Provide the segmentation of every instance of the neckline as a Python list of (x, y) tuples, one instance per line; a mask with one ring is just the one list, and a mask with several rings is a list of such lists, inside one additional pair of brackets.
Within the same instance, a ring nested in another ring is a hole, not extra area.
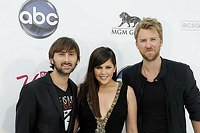
[[(119, 83), (115, 96), (113, 100), (110, 108), (106, 114), (104, 118), (96, 117), (94, 116), (95, 118), (97, 122), (97, 129), (95, 130), (99, 130), (103, 128), (104, 129), (105, 129), (106, 124), (115, 106), (118, 100), (122, 84), (122, 82), (119, 82)], [(92, 107), (91, 109), (91, 104), (92, 104), (89, 100), (89, 96), (87, 96), (87, 101), (90, 108), (93, 114), (94, 115), (93, 111)]]
[(123, 83), (119, 83), (118, 86), (117, 90), (115, 94), (115, 96), (113, 100), (109, 110), (107, 112), (104, 118), (97, 118), (102, 120), (107, 118), (107, 120), (110, 116), (110, 114), (111, 114), (114, 107), (117, 102), (119, 95), (122, 84)]

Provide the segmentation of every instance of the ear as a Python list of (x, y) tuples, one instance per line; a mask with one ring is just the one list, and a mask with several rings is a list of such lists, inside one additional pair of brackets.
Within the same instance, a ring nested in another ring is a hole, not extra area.
[(50, 63), (53, 64), (54, 64), (53, 60), (54, 59), (50, 58)]
[(137, 41), (135, 41), (135, 42), (137, 49), (139, 49), (138, 46)]
[(117, 68), (116, 64), (114, 67), (114, 72), (112, 73), (116, 72)]
[(163, 44), (163, 40), (160, 40), (161, 47)]
[(76, 64), (78, 65), (80, 62), (80, 60), (78, 60)]
[(81, 62), (78, 60), (75, 65), (75, 67)]

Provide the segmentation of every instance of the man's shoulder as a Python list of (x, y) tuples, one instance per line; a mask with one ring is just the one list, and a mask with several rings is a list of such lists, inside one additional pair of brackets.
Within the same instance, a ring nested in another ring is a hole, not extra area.
[(124, 68), (124, 72), (122, 73), (126, 73), (126, 74), (138, 72), (139, 68), (140, 70), (140, 64), (142, 63), (137, 63), (133, 65), (130, 65)]
[(163, 59), (163, 60), (166, 64), (168, 68), (170, 68), (177, 69), (175, 68), (179, 69), (189, 67), (187, 66), (190, 66), (185, 63), (177, 61), (167, 59)]
[(23, 88), (32, 89), (36, 90), (36, 88), (41, 88), (41, 86), (43, 86), (47, 83), (48, 77), (48, 75), (46, 75), (30, 82), (23, 86)]
[(75, 82), (70, 78), (69, 77), (69, 81), (68, 84), (69, 82), (72, 88), (77, 88), (77, 86)]

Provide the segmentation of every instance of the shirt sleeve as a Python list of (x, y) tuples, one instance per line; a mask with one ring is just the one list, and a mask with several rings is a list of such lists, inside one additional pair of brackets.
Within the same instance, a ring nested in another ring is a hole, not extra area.
[(193, 73), (189, 66), (188, 65), (186, 72), (186, 91), (184, 97), (185, 107), (186, 107), (189, 114), (189, 116), (191, 120), (200, 121), (200, 95), (199, 88), (197, 86), (196, 81), (194, 77)]

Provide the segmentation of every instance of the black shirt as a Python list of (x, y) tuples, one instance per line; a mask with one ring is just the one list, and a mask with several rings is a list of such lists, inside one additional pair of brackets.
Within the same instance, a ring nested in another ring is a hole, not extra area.
[(70, 86), (66, 91), (61, 90), (58, 86), (55, 85), (57, 93), (58, 93), (58, 97), (61, 105), (63, 109), (64, 120), (65, 130), (66, 132), (67, 130), (69, 125), (71, 114), (73, 102), (73, 99)]
[(164, 90), (164, 86), (162, 80), (156, 80), (153, 82), (148, 82), (147, 80), (143, 89), (142, 102), (142, 132), (145, 133), (168, 133), (167, 119), (166, 106), (166, 102)]

